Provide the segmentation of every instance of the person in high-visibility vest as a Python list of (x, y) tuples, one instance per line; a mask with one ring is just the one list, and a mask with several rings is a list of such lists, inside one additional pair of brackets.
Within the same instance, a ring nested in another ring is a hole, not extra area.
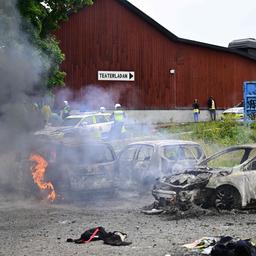
[(207, 103), (209, 112), (210, 112), (211, 121), (216, 121), (216, 105), (215, 101), (212, 96), (210, 96)]
[(197, 122), (198, 122), (200, 111), (200, 107), (199, 103), (197, 99), (195, 99), (192, 105), (193, 109), (194, 121)]
[(48, 124), (49, 121), (52, 114), (52, 112), (50, 106), (48, 104), (44, 104), (41, 110), (44, 120), (44, 123), (45, 125)]
[(112, 136), (119, 137), (125, 133), (126, 131), (124, 124), (125, 119), (126, 117), (125, 112), (121, 109), (121, 105), (118, 103), (116, 104), (115, 105), (115, 109), (111, 115), (110, 119), (114, 121), (114, 123), (112, 127), (111, 132)]
[(70, 106), (68, 102), (68, 101), (65, 100), (64, 103), (63, 110), (62, 108), (61, 115), (62, 119), (63, 119), (68, 116), (70, 115), (70, 110), (71, 112)]

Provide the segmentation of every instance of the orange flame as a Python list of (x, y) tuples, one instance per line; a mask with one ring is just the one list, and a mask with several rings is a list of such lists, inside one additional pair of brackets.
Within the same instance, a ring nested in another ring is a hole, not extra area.
[(34, 154), (30, 156), (29, 160), (32, 161), (36, 162), (37, 164), (31, 168), (32, 170), (32, 176), (34, 181), (38, 186), (41, 190), (48, 190), (50, 191), (48, 197), (46, 198), (52, 202), (56, 199), (56, 192), (55, 192), (53, 184), (50, 182), (44, 182), (44, 178), (46, 169), (48, 165), (47, 161), (41, 156), (36, 154)]

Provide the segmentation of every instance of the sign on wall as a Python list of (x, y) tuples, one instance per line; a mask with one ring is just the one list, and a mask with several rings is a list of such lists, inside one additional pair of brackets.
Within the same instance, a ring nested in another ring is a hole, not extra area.
[(135, 81), (135, 72), (133, 71), (98, 71), (98, 80), (115, 81)]
[(248, 81), (244, 82), (244, 117), (246, 121), (256, 121), (256, 81)]

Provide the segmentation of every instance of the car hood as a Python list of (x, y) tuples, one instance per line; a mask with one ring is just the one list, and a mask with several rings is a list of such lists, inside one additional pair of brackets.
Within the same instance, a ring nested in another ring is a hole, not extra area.
[(233, 107), (235, 108), (230, 108), (225, 110), (224, 112), (223, 110), (223, 114), (231, 113), (238, 114), (243, 114), (244, 112), (244, 108), (242, 107)]
[(62, 133), (66, 131), (68, 131), (74, 129), (74, 127), (72, 126), (62, 126), (54, 127), (48, 126), (50, 127), (47, 127), (43, 129), (36, 132), (35, 131), (35, 135), (53, 135), (57, 133)]
[(61, 126), (63, 127), (58, 127), (56, 130), (56, 132), (64, 132), (69, 131), (76, 128), (77, 127), (71, 126)]
[(221, 169), (215, 168), (210, 168), (206, 166), (198, 166), (195, 168), (190, 170), (186, 170), (182, 173), (172, 175), (161, 178), (157, 181), (159, 182), (158, 187), (161, 188), (165, 187), (174, 190), (188, 190), (196, 188), (200, 188), (205, 187), (208, 183), (211, 177), (224, 176), (226, 176), (232, 173), (232, 168)]

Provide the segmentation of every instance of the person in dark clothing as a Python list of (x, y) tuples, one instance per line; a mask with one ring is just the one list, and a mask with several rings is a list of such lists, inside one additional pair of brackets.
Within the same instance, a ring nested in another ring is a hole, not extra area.
[(192, 105), (193, 111), (194, 121), (197, 122), (198, 122), (199, 118), (200, 111), (200, 107), (199, 103), (197, 99), (195, 99)]
[(212, 96), (210, 96), (207, 103), (209, 112), (210, 112), (211, 121), (216, 121), (216, 105), (215, 101)]

